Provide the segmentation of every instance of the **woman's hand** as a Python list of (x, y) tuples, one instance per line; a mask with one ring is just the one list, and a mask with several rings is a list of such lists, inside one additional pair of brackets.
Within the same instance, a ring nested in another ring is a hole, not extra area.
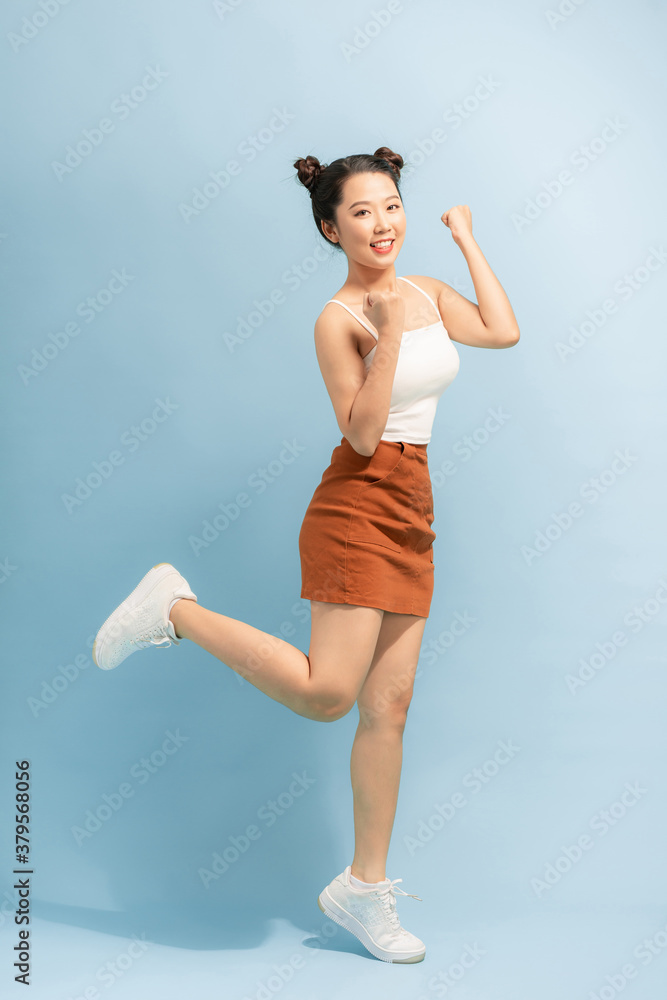
[(472, 236), (472, 228), (471, 213), (468, 205), (457, 205), (442, 214), (441, 220), (450, 230), (454, 241), (458, 243), (467, 236)]
[(380, 330), (389, 328), (396, 331), (402, 335), (404, 329), (405, 309), (404, 301), (399, 291), (377, 291), (364, 293), (363, 310), (364, 314), (380, 335)]

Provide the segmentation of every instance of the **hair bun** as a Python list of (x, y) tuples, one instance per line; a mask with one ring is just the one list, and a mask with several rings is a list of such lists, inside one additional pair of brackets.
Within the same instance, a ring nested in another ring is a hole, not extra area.
[(293, 165), (297, 172), (298, 179), (311, 193), (319, 178), (322, 172), (325, 168), (316, 157), (309, 155), (305, 158), (300, 158), (295, 161)]
[(400, 177), (400, 173), (404, 165), (404, 161), (400, 154), (394, 152), (388, 147), (384, 146), (377, 149), (373, 155), (388, 162), (396, 174), (398, 180)]

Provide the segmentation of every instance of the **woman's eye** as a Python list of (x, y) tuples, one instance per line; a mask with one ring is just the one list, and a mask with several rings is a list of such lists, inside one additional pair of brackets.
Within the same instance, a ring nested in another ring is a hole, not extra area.
[[(393, 203), (393, 204), (388, 207), (392, 208), (393, 207), (400, 208), (400, 204)], [(358, 216), (362, 212), (369, 211), (364, 209), (365, 210), (360, 210), (356, 213), (354, 214)]]

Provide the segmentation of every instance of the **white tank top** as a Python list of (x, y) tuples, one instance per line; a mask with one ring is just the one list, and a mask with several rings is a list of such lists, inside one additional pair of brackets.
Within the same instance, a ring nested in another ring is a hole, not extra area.
[[(403, 332), (392, 388), (388, 418), (381, 440), (423, 444), (430, 441), (433, 424), (439, 399), (458, 373), (460, 361), (458, 353), (445, 328), (436, 304), (426, 292), (409, 279), (398, 276), (424, 294), (439, 318), (427, 326)], [(378, 334), (369, 326), (346, 304), (335, 298), (327, 301), (340, 304), (378, 340)], [(376, 348), (374, 347), (363, 359), (367, 369), (371, 362)]]

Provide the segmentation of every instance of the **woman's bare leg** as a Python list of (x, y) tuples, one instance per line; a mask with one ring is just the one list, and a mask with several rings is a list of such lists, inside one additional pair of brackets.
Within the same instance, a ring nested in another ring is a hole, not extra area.
[(191, 600), (181, 599), (174, 604), (170, 614), (177, 636), (189, 639), (212, 654), (269, 696), (304, 717), (319, 721), (333, 721), (345, 715), (354, 704), (371, 664), (384, 612), (375, 608), (311, 601), (311, 635), (308, 655), (286, 641), (243, 622), (207, 609)]
[(418, 616), (385, 612), (372, 664), (358, 698), (360, 720), (353, 745), (350, 764), (354, 803), (355, 851), (351, 869), (353, 875), (366, 882), (378, 882), (386, 877), (385, 867), (396, 810), (402, 764), (402, 740), (426, 619)]

